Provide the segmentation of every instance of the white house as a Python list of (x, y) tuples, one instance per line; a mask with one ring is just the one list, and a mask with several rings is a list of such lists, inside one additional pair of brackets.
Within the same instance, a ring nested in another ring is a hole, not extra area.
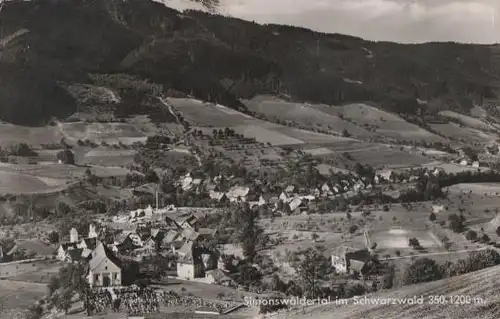
[(177, 276), (182, 279), (187, 279), (187, 280), (196, 278), (203, 277), (203, 261), (200, 256), (193, 251), (191, 246), (189, 251), (182, 251), (186, 254), (180, 254), (177, 263)]
[(279, 201), (280, 200), (285, 203), (287, 203), (289, 201), (288, 197), (285, 192), (282, 192), (279, 197)]
[(73, 227), (70, 231), (70, 241), (71, 243), (75, 243), (78, 242), (78, 236), (79, 238), (78, 231), (74, 228)]
[(292, 196), (295, 190), (295, 186), (291, 185), (289, 185), (289, 187), (288, 185), (284, 191), (288, 196)]
[(96, 233), (96, 228), (94, 224), (90, 224), (89, 227), (88, 239), (89, 238), (97, 238), (98, 236), (97, 231)]
[(226, 194), (226, 195), (229, 199), (231, 202), (242, 201), (246, 201), (246, 198), (249, 193), (250, 189), (248, 187), (240, 186), (233, 186)]
[(332, 195), (332, 192), (330, 186), (326, 183), (324, 183), (321, 188), (322, 193), (326, 195)]
[(92, 256), (89, 262), (89, 265), (87, 277), (88, 282), (91, 287), (97, 287), (120, 286), (122, 285), (122, 266), (120, 261), (111, 251), (101, 243), (99, 243), (95, 250), (92, 252)]
[(439, 213), (445, 210), (445, 209), (444, 205), (432, 205), (432, 209), (434, 213)]

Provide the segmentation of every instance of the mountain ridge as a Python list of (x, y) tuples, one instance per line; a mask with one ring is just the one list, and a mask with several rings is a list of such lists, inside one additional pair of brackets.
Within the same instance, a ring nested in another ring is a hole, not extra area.
[[(5, 39), (21, 29), (29, 30), (2, 46), (0, 56), (0, 118), (11, 123), (27, 125), (43, 125), (53, 117), (65, 118), (75, 112), (78, 103), (58, 83), (62, 82), (94, 84), (88, 74), (125, 74), (148, 80), (167, 89), (190, 93), (197, 98), (217, 102), (242, 111), (248, 111), (239, 99), (261, 94), (289, 95), (292, 100), (334, 105), (370, 101), (382, 109), (419, 120), (424, 115), (434, 115), (443, 110), (452, 110), (466, 113), (476, 103), (488, 101), (498, 102), (500, 67), (492, 55), (497, 50), (491, 46), (448, 43), (434, 43), (414, 45), (366, 41), (359, 38), (337, 34), (325, 34), (298, 27), (275, 25), (261, 25), (239, 19), (188, 10), (183, 13), (153, 1), (82, 0), (52, 1), (35, 0), (30, 2), (8, 2), (0, 15), (0, 38)], [(425, 107), (417, 100), (426, 101)]]

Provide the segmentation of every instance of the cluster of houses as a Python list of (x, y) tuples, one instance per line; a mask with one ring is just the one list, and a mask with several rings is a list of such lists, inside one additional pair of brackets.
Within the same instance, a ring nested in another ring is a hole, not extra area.
[(72, 228), (70, 232), (70, 241), (61, 243), (57, 251), (57, 259), (67, 262), (86, 262), (87, 270), (86, 279), (91, 287), (97, 287), (118, 286), (122, 285), (122, 275), (123, 269), (121, 261), (116, 256), (107, 245), (98, 240), (98, 236), (94, 225), (90, 225), (88, 236), (80, 239), (76, 229)]
[(69, 262), (85, 262), (88, 267), (87, 280), (92, 287), (113, 286), (118, 286), (122, 285), (123, 268), (121, 260), (125, 259), (140, 262), (144, 258), (158, 254), (175, 254), (176, 260), (177, 278), (188, 280), (203, 279), (204, 282), (228, 285), (233, 281), (227, 276), (223, 261), (224, 255), (215, 248), (207, 244), (213, 239), (216, 231), (211, 229), (199, 227), (199, 222), (203, 214), (199, 213), (194, 213), (177, 220), (166, 217), (158, 227), (152, 228), (145, 234), (139, 229), (119, 232), (114, 235), (112, 242), (103, 243), (94, 226), (90, 226), (88, 235), (84, 238), (79, 238), (77, 230), (73, 228), (70, 232), (70, 238), (68, 242), (61, 243), (57, 251), (57, 258), (62, 261)]

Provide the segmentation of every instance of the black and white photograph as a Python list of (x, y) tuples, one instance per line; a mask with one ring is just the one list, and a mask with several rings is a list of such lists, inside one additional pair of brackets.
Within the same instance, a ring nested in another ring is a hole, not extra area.
[(0, 0), (0, 319), (500, 319), (500, 0)]

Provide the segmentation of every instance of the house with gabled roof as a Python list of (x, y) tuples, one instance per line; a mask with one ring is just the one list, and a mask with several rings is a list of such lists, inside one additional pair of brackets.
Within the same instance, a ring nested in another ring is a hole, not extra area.
[(234, 284), (233, 280), (228, 276), (220, 269), (213, 269), (215, 270), (211, 270), (207, 271), (205, 276), (207, 279), (207, 283), (213, 284), (217, 284), (225, 286), (230, 286)]
[(124, 231), (116, 236), (114, 243), (119, 252), (134, 250), (143, 246), (143, 243), (140, 237), (136, 232), (132, 231)]
[(227, 201), (229, 200), (225, 193), (223, 192), (216, 192), (218, 191), (211, 190), (209, 193), (209, 198), (217, 202), (222, 202)]
[(83, 238), (77, 246), (82, 249), (87, 249), (92, 250), (96, 248), (98, 240), (96, 239), (98, 238)]
[(238, 186), (233, 186), (226, 194), (230, 202), (236, 202), (241, 201), (243, 202), (247, 200), (247, 197), (250, 191), (250, 187)]
[(179, 278), (184, 279), (192, 279), (196, 278), (203, 277), (203, 261), (201, 257), (201, 254), (197, 251), (195, 243), (192, 241), (187, 241), (177, 252), (179, 257), (177, 261), (177, 274)]
[(181, 221), (180, 224), (181, 228), (184, 229), (188, 228), (195, 229), (197, 226), (199, 222), (199, 221), (198, 217), (193, 214), (192, 214)]
[(106, 246), (101, 243), (99, 243), (92, 253), (88, 266), (87, 279), (90, 287), (97, 287), (122, 286), (122, 273), (123, 267), (121, 262)]
[(372, 255), (368, 249), (355, 249), (342, 245), (334, 250), (331, 257), (331, 261), (332, 265), (338, 273), (343, 274), (347, 273), (352, 274), (357, 274), (362, 275), (366, 270), (365, 265), (372, 259)]
[(60, 244), (57, 250), (57, 259), (62, 260), (60, 261), (65, 261), (69, 250), (78, 249), (78, 243), (76, 242), (66, 242)]

